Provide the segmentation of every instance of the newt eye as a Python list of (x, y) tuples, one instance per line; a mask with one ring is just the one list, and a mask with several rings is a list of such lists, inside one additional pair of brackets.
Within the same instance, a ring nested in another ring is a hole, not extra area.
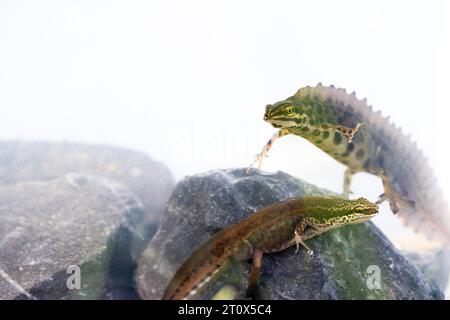
[(364, 207), (359, 205), (360, 206), (356, 206), (354, 209), (355, 213), (358, 213), (363, 214), (365, 212), (365, 208)]
[(287, 115), (287, 116), (292, 117), (294, 114), (294, 108), (291, 106), (287, 106), (285, 109), (285, 111)]

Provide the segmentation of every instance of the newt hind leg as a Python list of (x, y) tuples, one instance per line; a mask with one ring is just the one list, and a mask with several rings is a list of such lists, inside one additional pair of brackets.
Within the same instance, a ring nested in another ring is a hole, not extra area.
[(263, 251), (260, 249), (255, 249), (253, 253), (252, 269), (249, 278), (248, 282), (248, 286), (246, 294), (246, 297), (251, 298), (255, 298), (257, 295), (257, 287), (261, 274)]
[(387, 177), (383, 176), (382, 179), (384, 189), (384, 193), (380, 195), (378, 201), (377, 199), (376, 204), (380, 204), (388, 199), (390, 205), (391, 211), (395, 214), (400, 211), (401, 207), (411, 208), (415, 208), (415, 202), (402, 195), (400, 192), (398, 192)]

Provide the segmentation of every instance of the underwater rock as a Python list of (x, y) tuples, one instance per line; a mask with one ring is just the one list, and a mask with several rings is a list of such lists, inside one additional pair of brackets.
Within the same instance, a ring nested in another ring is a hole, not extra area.
[[(345, 226), (306, 241), (315, 254), (310, 256), (303, 249), (296, 256), (294, 247), (278, 253), (264, 255), (261, 281), (259, 285), (260, 297), (266, 299), (443, 299), (443, 294), (435, 286), (427, 282), (422, 273), (398, 252), (378, 228), (371, 221), (363, 224)], [(229, 170), (216, 170), (184, 178), (175, 188), (170, 199), (159, 229), (144, 252), (140, 261), (136, 280), (141, 297), (145, 299), (160, 299), (166, 286), (177, 269), (190, 254), (216, 231), (233, 223), (237, 223), (267, 205), (293, 197), (307, 195), (330, 194), (328, 192), (281, 172), (270, 174), (255, 170), (247, 176), (244, 169), (231, 169)], [(234, 288), (238, 298), (244, 298), (251, 262), (246, 262), (232, 266), (212, 284), (201, 298), (209, 299), (222, 288), (229, 290), (231, 284)]]
[(175, 183), (172, 175), (166, 167), (143, 153), (131, 150), (101, 145), (94, 145), (65, 142), (38, 142), (16, 141), (0, 141), (0, 185), (8, 185), (23, 181), (38, 180), (48, 180), (64, 176), (69, 173), (77, 172), (100, 176), (120, 181), (133, 191), (141, 200), (146, 212), (145, 220), (151, 225), (158, 222)]
[[(133, 271), (136, 263), (131, 256), (132, 237), (139, 237), (138, 224), (142, 224), (144, 209), (138, 197), (121, 183), (105, 178), (82, 174), (69, 174), (61, 178), (45, 181), (28, 181), (0, 187), (0, 299), (93, 299), (109, 297), (121, 288), (122, 298), (128, 289), (132, 298)], [(77, 289), (78, 282), (82, 288)], [(113, 278), (122, 273), (121, 277)]]

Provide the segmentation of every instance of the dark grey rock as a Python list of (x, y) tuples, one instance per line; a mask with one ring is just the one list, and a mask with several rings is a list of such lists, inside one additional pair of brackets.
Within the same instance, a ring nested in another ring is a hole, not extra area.
[[(260, 297), (268, 299), (440, 299), (444, 297), (436, 287), (427, 282), (421, 272), (411, 264), (398, 252), (377, 227), (370, 222), (362, 224), (347, 226), (329, 232), (307, 241), (314, 251), (314, 255), (309, 257), (303, 249), (298, 256), (294, 254), (295, 248), (291, 248), (282, 252), (264, 255), (263, 273), (260, 285)], [(177, 269), (199, 244), (210, 237), (216, 231), (233, 223), (237, 223), (267, 205), (292, 197), (316, 194), (326, 194), (327, 192), (281, 172), (274, 174), (265, 174), (259, 171), (254, 171), (248, 176), (242, 168), (234, 170), (217, 170), (188, 177), (179, 182), (172, 195), (159, 229), (142, 256), (137, 273), (137, 282), (140, 295), (145, 299), (160, 299), (166, 286)], [(204, 293), (203, 298), (211, 298), (214, 293), (225, 285), (233, 285), (237, 291), (237, 298), (243, 298), (245, 290), (250, 263), (243, 263), (230, 268)], [(372, 268), (379, 268), (381, 289), (369, 289), (367, 282), (373, 274)]]
[[(144, 210), (139, 198), (130, 190), (121, 183), (105, 178), (81, 174), (69, 174), (61, 178), (45, 181), (29, 181), (0, 187), (0, 299), (25, 299), (29, 298), (46, 299), (92, 299), (103, 298), (108, 289), (122, 287), (130, 288), (132, 281), (132, 275), (128, 273), (129, 283), (120, 283), (123, 279), (111, 281), (112, 276), (120, 269), (128, 271), (127, 267), (133, 263), (129, 246), (133, 242), (123, 236), (136, 237), (136, 223), (142, 223)], [(68, 290), (66, 283), (68, 278), (67, 268), (72, 265), (78, 265), (81, 270), (81, 289)], [(121, 244), (126, 249), (117, 254)], [(118, 256), (122, 261), (122, 265), (116, 261)]]
[(0, 185), (8, 185), (23, 181), (38, 180), (51, 180), (73, 172), (84, 173), (104, 177), (122, 182), (132, 190), (141, 200), (146, 211), (145, 219), (149, 224), (158, 223), (174, 185), (174, 178), (168, 169), (162, 164), (153, 160), (144, 153), (120, 148), (100, 145), (93, 145), (64, 142), (38, 142), (16, 141), (0, 141)]

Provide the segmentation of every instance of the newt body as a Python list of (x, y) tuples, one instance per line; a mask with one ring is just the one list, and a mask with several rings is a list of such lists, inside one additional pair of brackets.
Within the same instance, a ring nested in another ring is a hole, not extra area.
[(310, 251), (303, 241), (340, 226), (367, 221), (378, 212), (378, 206), (363, 198), (350, 200), (334, 197), (307, 197), (290, 199), (264, 208), (240, 223), (232, 225), (220, 231), (200, 246), (180, 267), (167, 287), (162, 299), (190, 299), (195, 298), (203, 287), (224, 268), (231, 259), (242, 261), (253, 257), (253, 269), (250, 275), (249, 286), (249, 293), (253, 290), (259, 277), (263, 253), (277, 252), (296, 244), (298, 249), (300, 243)]
[(379, 176), (383, 181), (384, 191), (377, 203), (387, 200), (393, 212), (398, 214), (405, 223), (424, 235), (450, 244), (450, 217), (445, 200), (431, 169), (422, 153), (412, 141), (379, 112), (373, 112), (372, 107), (367, 105), (366, 100), (357, 100), (355, 93), (349, 94), (343, 89), (338, 89), (332, 86), (328, 87), (319, 84), (315, 87), (303, 87), (294, 95), (285, 100), (266, 106), (264, 120), (280, 129), (268, 142), (256, 160), (260, 164), (275, 140), (287, 134), (293, 134), (304, 138), (347, 167), (344, 178), (343, 194), (346, 198), (350, 191), (351, 178), (355, 173), (366, 172)]

